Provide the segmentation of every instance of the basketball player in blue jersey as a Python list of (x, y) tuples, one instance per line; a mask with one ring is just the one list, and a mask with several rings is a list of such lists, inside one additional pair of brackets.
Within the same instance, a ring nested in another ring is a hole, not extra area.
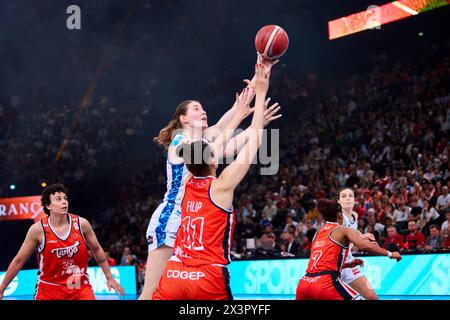
[[(341, 280), (347, 284), (360, 294), (365, 300), (378, 300), (378, 297), (369, 281), (361, 271), (358, 266), (363, 266), (363, 261), (360, 259), (355, 259), (352, 254), (351, 247), (350, 248), (349, 254), (345, 262), (341, 275)], [(338, 191), (338, 204), (340, 205), (343, 216), (343, 226), (351, 228), (358, 232), (358, 215), (353, 210), (355, 203), (354, 191), (346, 186)], [(375, 242), (374, 235), (367, 233), (362, 237), (370, 241)]]
[[(251, 81), (245, 80), (248, 85), (241, 93), (236, 95), (236, 100), (232, 108), (225, 113), (216, 125), (208, 128), (207, 115), (200, 102), (193, 100), (184, 101), (178, 105), (172, 119), (166, 127), (162, 129), (154, 141), (164, 147), (167, 152), (166, 168), (167, 174), (167, 189), (163, 201), (154, 212), (149, 223), (146, 236), (148, 244), (148, 255), (146, 267), (144, 287), (140, 296), (140, 300), (150, 299), (157, 287), (167, 261), (171, 257), (175, 239), (180, 223), (181, 205), (185, 186), (189, 174), (183, 159), (176, 154), (176, 149), (178, 145), (201, 139), (213, 141), (225, 130), (235, 130), (246, 117), (254, 111), (249, 106), (255, 95), (251, 85), (255, 78)], [(265, 126), (282, 115), (276, 115), (280, 107), (275, 104), (265, 111)], [(258, 54), (257, 63), (263, 63), (265, 68), (270, 72), (271, 67), (279, 61), (266, 61)], [(230, 156), (230, 149), (225, 144), (220, 150), (216, 150), (219, 158), (225, 154)], [(266, 108), (269, 103), (269, 98), (266, 102)], [(245, 131), (239, 135), (245, 136)], [(238, 151), (239, 147), (232, 151)], [(242, 141), (247, 139), (236, 139)]]

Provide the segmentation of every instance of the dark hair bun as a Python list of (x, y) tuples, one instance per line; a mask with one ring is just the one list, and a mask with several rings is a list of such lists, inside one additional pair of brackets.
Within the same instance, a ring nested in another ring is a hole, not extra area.
[(330, 221), (333, 222), (337, 221), (337, 215), (339, 211), (338, 203), (337, 202), (333, 200), (323, 199), (319, 199), (317, 205), (317, 209), (326, 221)]

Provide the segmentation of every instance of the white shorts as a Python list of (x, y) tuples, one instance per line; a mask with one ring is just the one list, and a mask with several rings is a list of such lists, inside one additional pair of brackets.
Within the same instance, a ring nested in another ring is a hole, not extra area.
[(160, 204), (154, 212), (151, 218), (147, 229), (146, 236), (148, 247), (148, 251), (151, 251), (163, 245), (174, 247), (174, 244), (181, 220), (181, 212), (180, 207), (173, 202), (169, 202), (165, 201)]
[[(341, 279), (344, 283), (349, 284), (350, 284), (357, 279), (365, 275), (362, 272), (359, 268), (360, 267), (355, 267), (353, 268), (346, 268), (342, 269), (341, 274)], [(348, 263), (355, 259), (352, 255), (349, 255), (346, 260), (345, 262)]]

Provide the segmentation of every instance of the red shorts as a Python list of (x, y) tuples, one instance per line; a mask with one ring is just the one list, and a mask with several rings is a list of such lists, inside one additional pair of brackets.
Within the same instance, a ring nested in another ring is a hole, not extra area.
[(229, 283), (229, 273), (226, 267), (206, 265), (193, 267), (187, 266), (181, 262), (169, 260), (166, 265), (164, 272), (160, 280), (159, 285), (152, 298), (154, 300), (233, 300)]
[(90, 284), (83, 284), (81, 288), (77, 289), (71, 289), (66, 286), (49, 284), (38, 281), (36, 289), (35, 300), (95, 300), (94, 294)]
[(296, 292), (296, 300), (355, 300), (360, 299), (360, 295), (349, 286), (340, 280), (340, 275), (336, 272), (324, 271), (312, 274), (307, 274), (301, 278), (298, 284)]

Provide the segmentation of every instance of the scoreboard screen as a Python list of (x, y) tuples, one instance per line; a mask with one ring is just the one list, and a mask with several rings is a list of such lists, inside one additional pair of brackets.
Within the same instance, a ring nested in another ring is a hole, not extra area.
[(366, 30), (373, 29), (392, 22), (403, 19), (450, 4), (450, 0), (403, 0), (399, 1), (395, 1), (379, 6), (371, 5), (364, 11), (359, 12), (333, 20), (328, 22), (329, 40), (331, 40)]

